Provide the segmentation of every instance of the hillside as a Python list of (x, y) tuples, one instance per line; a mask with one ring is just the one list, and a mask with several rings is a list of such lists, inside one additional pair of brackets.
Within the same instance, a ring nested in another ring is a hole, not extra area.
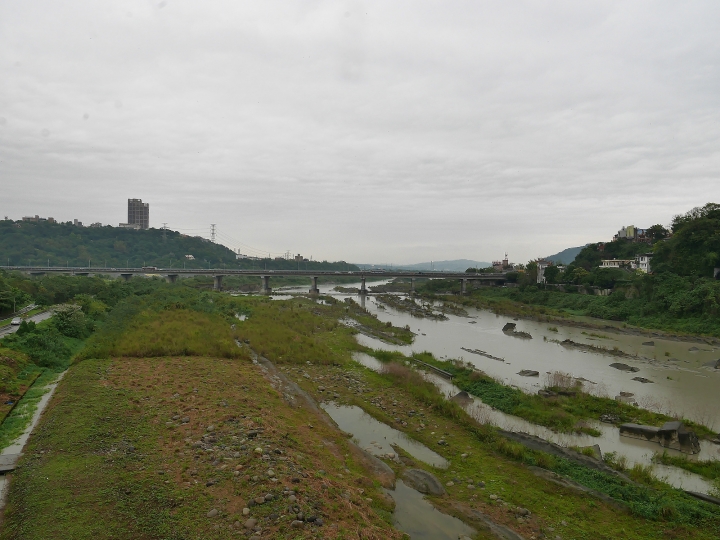
[(543, 257), (543, 259), (566, 265), (572, 263), (575, 259), (578, 254), (582, 251), (585, 246), (579, 246), (575, 247), (567, 248), (553, 255)]
[[(187, 236), (175, 231), (158, 229), (135, 230), (109, 226), (99, 227), (79, 227), (66, 223), (29, 222), (4, 220), (0, 222), (0, 263), (15, 266), (35, 265), (42, 266), (105, 266), (112, 268), (146, 266), (200, 268), (212, 267), (286, 269), (297, 268), (298, 263), (292, 260), (236, 260), (234, 252), (227, 247), (196, 236)], [(303, 269), (351, 270), (358, 268), (344, 263), (313, 262), (301, 263)], [(193, 259), (188, 259), (186, 255), (192, 255)]]

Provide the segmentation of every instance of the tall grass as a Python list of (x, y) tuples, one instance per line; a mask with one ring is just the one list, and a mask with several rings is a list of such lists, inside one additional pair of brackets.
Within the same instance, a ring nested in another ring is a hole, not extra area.
[(84, 350), (79, 354), (79, 359), (119, 357), (154, 357), (176, 355), (234, 358), (247, 357), (247, 353), (236, 344), (230, 324), (220, 315), (182, 309), (143, 312), (129, 320), (121, 332), (100, 330), (89, 339)]

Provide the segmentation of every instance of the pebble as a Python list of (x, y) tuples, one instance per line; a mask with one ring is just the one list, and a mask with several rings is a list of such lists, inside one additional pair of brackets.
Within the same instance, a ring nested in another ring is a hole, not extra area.
[(248, 529), (250, 529), (254, 528), (257, 524), (257, 520), (254, 518), (250, 518), (244, 523), (244, 527)]
[(265, 495), (264, 499), (267, 503), (268, 502), (272, 500), (273, 500), (273, 495), (269, 493)]
[(494, 494), (492, 494), (488, 497), (492, 500), (497, 500), (498, 498), (498, 496)]
[(293, 522), (292, 520), (291, 526), (295, 528), (299, 528), (303, 526), (303, 522), (298, 520), (294, 520)]
[(263, 453), (263, 449), (259, 447), (258, 447), (254, 449), (254, 451), (255, 453), (261, 455)]
[(266, 502), (265, 498), (263, 497), (258, 497), (254, 499), (254, 501), (257, 505), (261, 505)]
[(266, 474), (267, 474), (268, 477), (273, 477), (275, 476), (275, 472), (271, 469), (269, 469)]
[(208, 432), (212, 432), (215, 431), (215, 426), (213, 425), (211, 425), (206, 428), (207, 433)]
[(455, 485), (456, 484), (452, 481), (448, 481), (446, 484), (446, 486), (451, 487)]
[(250, 514), (250, 509), (247, 507), (245, 507), (244, 509), (243, 507), (242, 513), (245, 517), (246, 516)]
[(214, 517), (218, 515), (218, 510), (216, 509), (212, 509), (207, 513), (207, 517), (210, 518)]
[(295, 503), (297, 500), (296, 496), (295, 495), (291, 495), (288, 497), (288, 501), (291, 503)]

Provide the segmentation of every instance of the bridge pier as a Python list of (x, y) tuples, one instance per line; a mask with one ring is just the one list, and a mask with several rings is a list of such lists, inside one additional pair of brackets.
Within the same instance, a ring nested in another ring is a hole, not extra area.
[(413, 294), (415, 293), (415, 278), (410, 278), (410, 293)]
[(165, 276), (167, 282), (170, 283), (174, 283), (177, 281), (178, 275), (176, 274), (169, 274)]
[(133, 274), (123, 273), (124, 274), (120, 274), (120, 277), (126, 282), (127, 282), (132, 278)]
[(262, 285), (261, 292), (262, 294), (266, 294), (268, 295), (272, 293), (272, 290), (269, 283), (270, 276), (264, 275), (265, 276), (261, 276), (262, 280)]
[(461, 279), (461, 295), (466, 295), (467, 293), (467, 279)]
[(366, 280), (365, 276), (362, 276), (361, 279), (361, 286), (359, 290), (359, 294), (362, 295), (366, 295), (368, 292), (366, 288)]
[(316, 276), (311, 277), (312, 282), (311, 287), (309, 291), (309, 293), (315, 295), (319, 294), (319, 289), (317, 285), (317, 281), (318, 277)]
[(219, 291), (222, 289), (222, 280), (224, 276), (222, 275), (214, 275), (214, 290)]

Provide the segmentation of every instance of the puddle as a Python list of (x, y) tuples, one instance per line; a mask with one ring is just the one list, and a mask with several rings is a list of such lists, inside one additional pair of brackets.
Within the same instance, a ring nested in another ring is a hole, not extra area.
[(339, 406), (332, 403), (324, 403), (320, 406), (327, 412), (338, 425), (341, 430), (352, 434), (359, 446), (375, 456), (385, 457), (390, 454), (394, 456), (395, 452), (391, 445), (396, 445), (404, 450), (413, 457), (434, 467), (445, 469), (449, 464), (443, 457), (428, 448), (424, 445), (410, 438), (402, 432), (395, 429), (377, 420), (363, 411), (359, 406)]
[(376, 372), (380, 371), (383, 365), (380, 361), (366, 353), (358, 352), (352, 353), (352, 358), (363, 366), (368, 368)]
[(464, 536), (473, 537), (476, 531), (458, 519), (439, 511), (426, 500), (422, 494), (404, 484), (402, 480), (397, 479), (395, 490), (385, 490), (394, 500), (396, 505), (393, 517), (393, 525), (398, 529), (408, 534), (412, 540), (456, 540)]

